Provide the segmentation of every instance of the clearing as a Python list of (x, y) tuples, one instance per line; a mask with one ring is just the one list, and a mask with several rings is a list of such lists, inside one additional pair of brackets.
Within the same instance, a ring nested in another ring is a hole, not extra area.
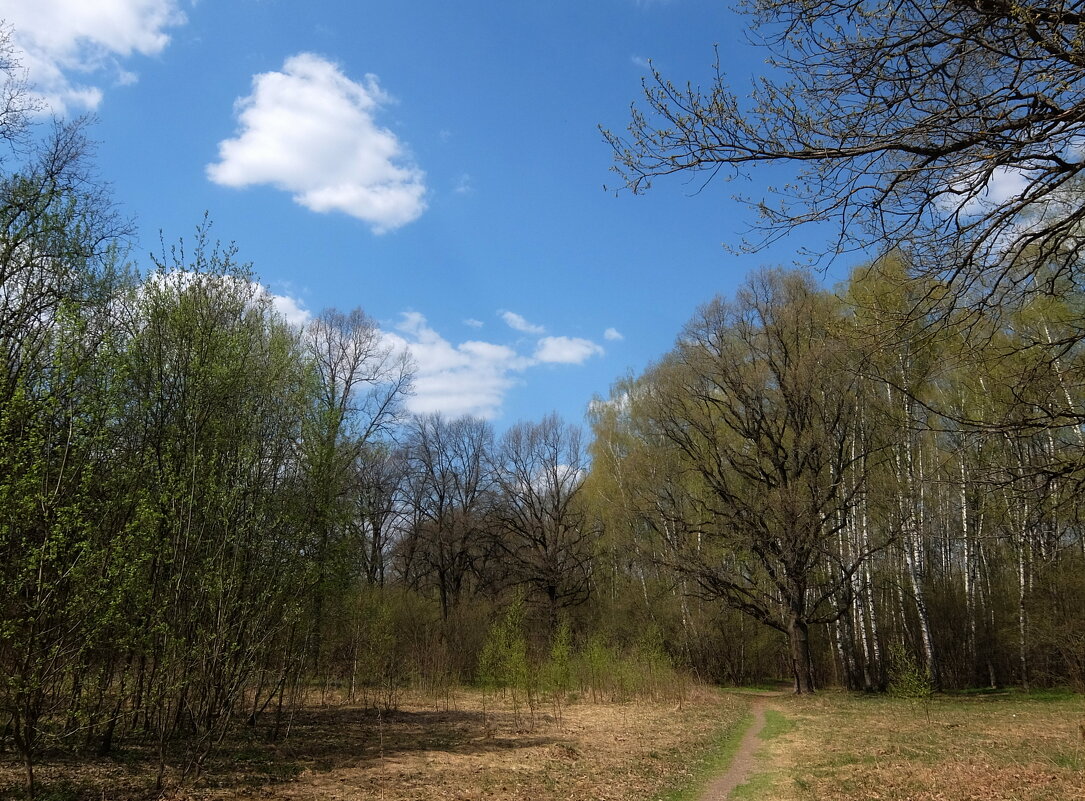
[[(169, 789), (164, 797), (178, 801), (245, 798), (272, 801), (406, 801), (410, 799), (492, 799), (534, 801), (811, 801), (1085, 801), (1085, 697), (1066, 693), (1000, 693), (941, 696), (925, 702), (825, 691), (812, 698), (752, 691), (723, 692), (694, 687), (680, 704), (673, 700), (567, 704), (534, 709), (470, 689), (405, 697), (399, 711), (382, 713), (354, 706), (309, 706), (295, 714), (289, 737), (272, 742), (260, 731), (245, 731), (227, 741), (197, 783)], [(126, 745), (110, 758), (70, 760), (46, 754), (39, 769), (43, 801), (152, 799), (156, 764), (152, 751)], [(11, 752), (0, 753), (0, 797), (20, 798), (21, 768)]]
[[(288, 738), (272, 743), (259, 732), (245, 733), (226, 741), (196, 785), (170, 789), (164, 797), (178, 801), (244, 798), (292, 801), (459, 799), (519, 799), (538, 801), (653, 799), (691, 783), (700, 766), (696, 755), (710, 751), (724, 729), (737, 726), (749, 708), (744, 698), (694, 686), (680, 705), (674, 700), (548, 705), (535, 710), (465, 688), (430, 698), (420, 694), (404, 697), (399, 710), (380, 714), (371, 709), (347, 706), (309, 707), (296, 713)], [(121, 801), (157, 798), (153, 790), (156, 767), (153, 753), (133, 747), (120, 749), (112, 758), (68, 761), (47, 754), (38, 769), (41, 797), (67, 801), (87, 799)], [(20, 798), (21, 769), (13, 753), (0, 753), (0, 797)]]
[(985, 693), (938, 696), (926, 702), (826, 691), (812, 697), (781, 696), (768, 701), (753, 774), (729, 795), (737, 801), (1085, 801), (1085, 697), (1068, 693)]

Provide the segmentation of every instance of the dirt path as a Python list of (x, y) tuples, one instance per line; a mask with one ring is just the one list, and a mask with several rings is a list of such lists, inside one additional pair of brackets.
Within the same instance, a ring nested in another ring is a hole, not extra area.
[(755, 764), (755, 753), (759, 744), (759, 736), (765, 724), (766, 696), (755, 696), (750, 707), (754, 720), (743, 736), (738, 748), (727, 770), (708, 785), (701, 797), (700, 801), (727, 801), (732, 791), (749, 778)]

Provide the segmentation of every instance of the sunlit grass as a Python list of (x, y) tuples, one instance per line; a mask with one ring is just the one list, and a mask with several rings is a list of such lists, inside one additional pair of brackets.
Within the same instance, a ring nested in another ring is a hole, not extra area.
[(733, 796), (748, 801), (1043, 801), (1073, 801), (1085, 798), (1085, 741), (1080, 727), (1085, 724), (1085, 698), (1066, 692), (939, 695), (924, 705), (882, 696), (863, 696), (829, 691), (810, 698), (782, 697), (773, 702), (777, 713), (788, 722), (768, 731), (757, 774)]

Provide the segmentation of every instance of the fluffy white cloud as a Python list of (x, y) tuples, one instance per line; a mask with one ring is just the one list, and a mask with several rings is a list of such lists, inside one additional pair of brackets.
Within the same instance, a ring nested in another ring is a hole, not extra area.
[(604, 331), (604, 338), (609, 341), (620, 341), (624, 339), (624, 337), (616, 328), (610, 327)]
[(317, 212), (340, 211), (368, 223), (376, 234), (406, 225), (419, 217), (427, 206), (424, 174), (411, 160), (394, 132), (377, 125), (374, 115), (391, 100), (380, 87), (376, 76), (368, 75), (360, 83), (349, 79), (334, 63), (308, 52), (287, 58), (281, 71), (255, 75), (251, 94), (237, 101), (238, 135), (219, 143), (219, 162), (207, 166), (207, 176), (215, 183), (236, 188), (266, 184), (291, 193), (298, 204)]
[(38, 95), (52, 114), (64, 115), (72, 111), (94, 109), (101, 102), (102, 90), (91, 82), (97, 79), (122, 84), (134, 82), (136, 74), (120, 67), (120, 60), (137, 54), (147, 56), (161, 52), (169, 42), (167, 30), (187, 21), (176, 0), (0, 0), (0, 19), (12, 27), (18, 57)]
[(516, 313), (509, 311), (503, 311), (500, 315), (507, 325), (514, 330), (533, 335), (540, 335), (546, 332), (543, 326), (533, 324), (529, 322), (522, 316)]
[(276, 295), (269, 290), (265, 290), (270, 298), (272, 306), (277, 313), (289, 324), (300, 327), (308, 322), (312, 315), (310, 311), (304, 307), (298, 299), (285, 295)]
[[(408, 351), (416, 364), (414, 395), (407, 400), (407, 409), (414, 413), (440, 412), (450, 417), (472, 415), (489, 419), (499, 415), (506, 395), (513, 387), (524, 382), (526, 370), (546, 364), (581, 364), (591, 356), (603, 354), (603, 348), (589, 340), (567, 337), (542, 337), (535, 342), (531, 355), (516, 349), (533, 347), (525, 343), (510, 345), (474, 340), (454, 344), (433, 329), (422, 314), (408, 311), (392, 331), (385, 331), (385, 340), (395, 348)], [(506, 312), (525, 324), (531, 326), (518, 315)]]
[(589, 358), (595, 355), (602, 355), (605, 351), (600, 345), (586, 339), (562, 336), (549, 336), (542, 338), (538, 341), (534, 357), (537, 361), (547, 363), (581, 364)]
[(409, 411), (420, 414), (438, 411), (450, 417), (470, 415), (491, 419), (499, 414), (505, 395), (518, 381), (517, 375), (531, 365), (531, 360), (523, 357), (510, 347), (481, 341), (468, 341), (454, 345), (429, 326), (424, 316), (416, 312), (404, 313), (396, 331), (385, 334), (387, 340), (396, 347), (408, 349), (416, 364), (414, 394), (406, 401)]

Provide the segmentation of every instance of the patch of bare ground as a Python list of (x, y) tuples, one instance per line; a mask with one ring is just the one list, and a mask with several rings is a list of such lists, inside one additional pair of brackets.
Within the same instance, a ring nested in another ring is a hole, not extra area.
[[(747, 701), (696, 687), (682, 703), (641, 701), (609, 704), (579, 703), (531, 710), (472, 690), (457, 690), (435, 702), (420, 696), (406, 698), (398, 711), (383, 713), (351, 706), (305, 708), (295, 715), (288, 738), (273, 742), (259, 732), (248, 732), (226, 742), (198, 782), (183, 788), (175, 786), (164, 796), (177, 801), (244, 798), (298, 801), (444, 799), (618, 800), (647, 799), (690, 780), (694, 756), (718, 739), (721, 728), (733, 724), (746, 713)], [(62, 791), (64, 799), (153, 799), (154, 758), (132, 748), (114, 758), (67, 761), (47, 758), (37, 772), (44, 788)], [(19, 765), (8, 755), (0, 755), (0, 785), (13, 794), (20, 780)]]
[(765, 744), (760, 757), (771, 773), (738, 797), (779, 801), (1085, 801), (1085, 700), (1080, 696), (1040, 699), (1017, 695), (970, 698), (938, 697), (927, 704), (882, 697), (868, 697), (827, 692), (812, 698), (779, 698), (772, 704), (793, 722), (787, 732)]
[(765, 725), (765, 696), (753, 696), (751, 710), (753, 721), (743, 734), (726, 770), (709, 782), (701, 795), (701, 801), (727, 801), (736, 787), (742, 784), (754, 771), (756, 764), (756, 755), (759, 743), (758, 739)]

